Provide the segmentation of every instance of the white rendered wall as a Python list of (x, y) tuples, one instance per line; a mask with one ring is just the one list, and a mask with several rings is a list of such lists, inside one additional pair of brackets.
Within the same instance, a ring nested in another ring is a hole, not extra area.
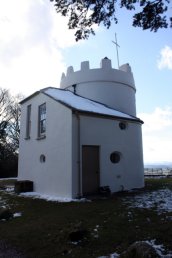
[(136, 90), (133, 75), (130, 66), (126, 64), (122, 66), (118, 69), (113, 69), (111, 66), (111, 60), (107, 59), (102, 59), (100, 66), (100, 68), (96, 69), (89, 69), (89, 62), (87, 61), (81, 63), (81, 70), (74, 72), (73, 67), (69, 67), (66, 76), (64, 73), (62, 76), (60, 87), (64, 89), (68, 89), (69, 90), (74, 91), (73, 85), (75, 85), (76, 94), (83, 96), (102, 103), (107, 105), (113, 108), (131, 115), (135, 116), (136, 114), (135, 94)]
[[(71, 155), (72, 145), (72, 125), (71, 110), (41, 93), (33, 98), (29, 100), (22, 105), (21, 130), (20, 136), (19, 157), (19, 180), (32, 180), (34, 183), (34, 191), (45, 194), (55, 195), (62, 197), (72, 197), (72, 159)], [(38, 122), (38, 106), (46, 102), (47, 115), (46, 124), (46, 138), (41, 140), (37, 140)], [(25, 140), (26, 112), (26, 107), (30, 104), (32, 105), (31, 122), (32, 122), (31, 129), (31, 137), (29, 140)], [(40, 163), (40, 155), (42, 154), (46, 155), (46, 163)]]
[[(125, 130), (121, 130), (119, 127), (119, 121), (115, 120), (99, 118), (88, 116), (80, 116), (80, 127), (81, 133), (80, 138), (81, 142), (80, 149), (80, 156), (81, 154), (82, 145), (96, 145), (100, 146), (100, 186), (110, 186), (111, 191), (114, 192), (136, 188), (140, 188), (144, 186), (144, 177), (143, 160), (142, 145), (141, 124), (138, 123), (128, 122), (128, 128)], [(115, 164), (110, 161), (110, 154), (115, 151), (121, 152), (121, 158), (120, 162)], [(76, 172), (77, 166), (77, 158), (73, 164), (75, 167), (75, 174), (73, 174), (76, 183), (78, 172)], [(78, 189), (78, 183), (73, 190), (73, 194), (76, 194)], [(82, 156), (80, 162), (80, 166), (82, 169)], [(75, 157), (77, 157), (77, 150), (75, 150)], [(75, 133), (74, 137), (77, 137)], [(77, 129), (77, 126), (74, 127)]]

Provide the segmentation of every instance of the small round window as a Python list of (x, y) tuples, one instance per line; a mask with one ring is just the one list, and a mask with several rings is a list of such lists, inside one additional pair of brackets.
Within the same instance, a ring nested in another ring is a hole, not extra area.
[(121, 158), (121, 156), (119, 152), (112, 152), (110, 155), (110, 161), (113, 163), (119, 163), (119, 162)]
[(120, 121), (119, 126), (121, 130), (125, 130), (127, 127), (127, 123), (123, 122), (121, 122)]
[(47, 160), (46, 159), (45, 155), (41, 154), (40, 157), (40, 162), (43, 163)]

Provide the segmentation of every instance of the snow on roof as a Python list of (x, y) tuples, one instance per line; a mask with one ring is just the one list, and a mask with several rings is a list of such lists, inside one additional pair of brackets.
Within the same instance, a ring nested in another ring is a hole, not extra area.
[(55, 88), (47, 88), (40, 91), (42, 92), (56, 100), (72, 108), (73, 109), (85, 112), (87, 112), (104, 115), (118, 117), (131, 120), (138, 120), (136, 121), (142, 122), (141, 120), (135, 117), (116, 110), (108, 107), (103, 104), (99, 103), (89, 99), (79, 96), (68, 90), (64, 90)]

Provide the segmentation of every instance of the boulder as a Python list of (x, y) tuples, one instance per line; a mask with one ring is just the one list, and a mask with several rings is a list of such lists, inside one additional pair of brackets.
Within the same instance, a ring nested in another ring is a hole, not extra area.
[(87, 238), (88, 235), (88, 231), (87, 230), (83, 228), (82, 222), (78, 221), (80, 222), (76, 223), (73, 225), (71, 227), (68, 237), (70, 241), (75, 243), (79, 243), (83, 241)]
[(69, 238), (71, 242), (79, 242), (83, 240), (85, 240), (83, 239), (87, 236), (88, 232), (85, 230), (76, 230), (78, 231), (74, 231), (69, 234)]
[(157, 253), (155, 249), (148, 243), (141, 241), (140, 242), (136, 242), (131, 245), (127, 250), (120, 255), (120, 258), (160, 258), (160, 257)]
[(7, 208), (1, 208), (0, 211), (0, 220), (4, 220), (8, 221), (8, 220), (13, 218), (13, 213)]

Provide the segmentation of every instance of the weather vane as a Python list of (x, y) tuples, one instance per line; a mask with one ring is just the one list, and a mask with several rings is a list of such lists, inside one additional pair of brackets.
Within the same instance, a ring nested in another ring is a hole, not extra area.
[(119, 60), (118, 47), (120, 47), (118, 44), (117, 40), (117, 36), (115, 32), (115, 41), (112, 41), (112, 44), (113, 42), (116, 46), (117, 57), (118, 67), (119, 69)]

